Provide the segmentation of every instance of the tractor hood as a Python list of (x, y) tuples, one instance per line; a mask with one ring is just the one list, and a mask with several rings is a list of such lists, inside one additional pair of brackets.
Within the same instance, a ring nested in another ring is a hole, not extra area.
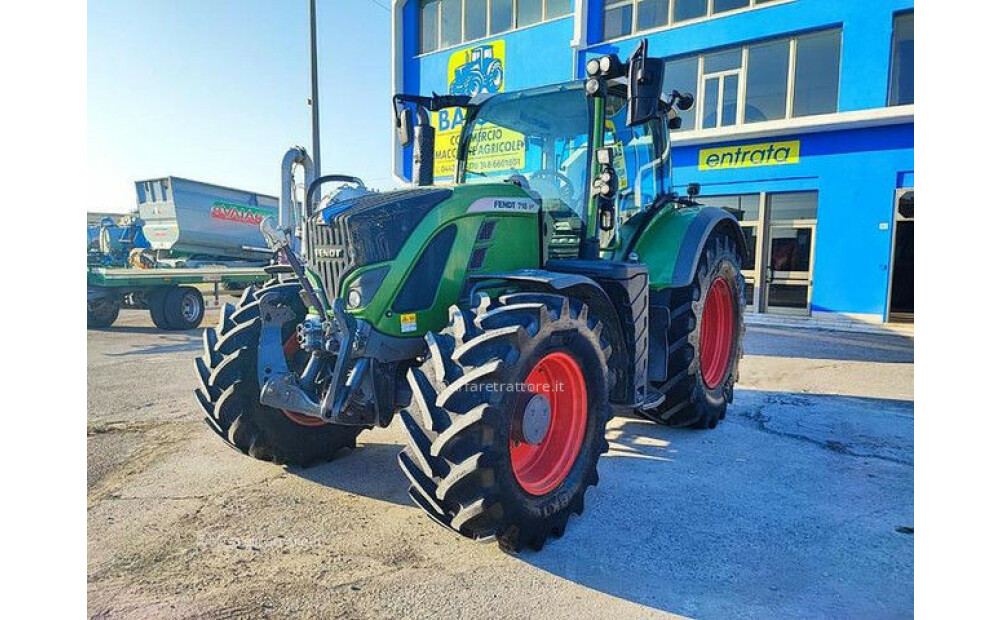
[(453, 189), (428, 187), (380, 193), (373, 193), (337, 202), (319, 211), (308, 228), (313, 264), (320, 273), (325, 285), (332, 291), (338, 291), (343, 278), (356, 268), (369, 264), (393, 260), (422, 219), (436, 206), (452, 195)]

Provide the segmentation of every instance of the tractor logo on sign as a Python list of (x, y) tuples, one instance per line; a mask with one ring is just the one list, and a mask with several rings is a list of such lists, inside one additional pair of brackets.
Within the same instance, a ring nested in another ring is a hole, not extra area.
[[(506, 75), (506, 46), (504, 40), (496, 40), (489, 43), (457, 51), (451, 54), (448, 62), (447, 85), (450, 94), (471, 96), (504, 92)], [(435, 133), (435, 156), (434, 177), (440, 179), (446, 179), (454, 176), (458, 142), (465, 117), (463, 108), (447, 108), (436, 112), (434, 117)], [(490, 169), (503, 169), (523, 167), (524, 147), (522, 136), (513, 131), (493, 126), (482, 126), (483, 131), (477, 134), (474, 147), (482, 154), (490, 153)], [(480, 166), (486, 165), (480, 160)]]
[(453, 95), (465, 95), (474, 96), (482, 92), (491, 93), (500, 92), (503, 84), (504, 76), (503, 57), (504, 41), (498, 41), (491, 44), (478, 46), (468, 50), (457, 52), (449, 58), (449, 92)]

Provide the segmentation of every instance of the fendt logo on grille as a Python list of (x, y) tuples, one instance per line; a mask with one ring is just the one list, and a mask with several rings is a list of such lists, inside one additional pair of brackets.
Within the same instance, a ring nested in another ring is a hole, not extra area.
[(344, 258), (344, 252), (343, 248), (327, 248), (317, 247), (314, 252), (318, 258), (335, 259)]

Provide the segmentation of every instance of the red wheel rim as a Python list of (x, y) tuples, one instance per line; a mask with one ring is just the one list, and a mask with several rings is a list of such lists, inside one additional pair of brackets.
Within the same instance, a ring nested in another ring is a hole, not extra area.
[[(299, 425), (312, 427), (324, 425), (326, 422), (317, 418), (300, 414), (293, 412), (282, 410), (282, 413), (292, 421)], [(291, 367), (294, 356), (301, 350), (295, 333), (293, 333), (286, 341), (283, 347), (283, 351), (287, 361)]]
[(722, 382), (727, 373), (731, 355), (734, 331), (733, 295), (728, 281), (719, 276), (711, 284), (704, 306), (700, 332), (700, 362), (703, 382), (710, 389), (714, 389)]
[(586, 429), (587, 415), (587, 394), (583, 374), (579, 365), (570, 355), (562, 352), (554, 352), (543, 357), (533, 368), (525, 381), (530, 390), (531, 398), (541, 397), (547, 400), (550, 414), (549, 422), (543, 438), (536, 443), (529, 443), (521, 439), (521, 432), (517, 429), (512, 429), (509, 447), (513, 471), (517, 481), (526, 492), (538, 496), (546, 494), (557, 488), (566, 478), (579, 455)]

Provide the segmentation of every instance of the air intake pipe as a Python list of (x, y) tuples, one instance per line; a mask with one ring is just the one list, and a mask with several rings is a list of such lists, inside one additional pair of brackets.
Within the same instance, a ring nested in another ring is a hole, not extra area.
[(434, 155), (435, 127), (431, 124), (427, 110), (421, 105), (417, 105), (417, 122), (414, 128), (413, 165), (414, 178), (418, 186), (428, 186), (433, 185), (434, 175)]
[(295, 166), (302, 166), (304, 171), (304, 183), (307, 188), (312, 184), (315, 174), (313, 163), (305, 148), (297, 146), (288, 150), (282, 159), (281, 166), (281, 192), (278, 211), (278, 224), (280, 229), (293, 231), (293, 250), (301, 256), (303, 240), (305, 233), (306, 205), (298, 203), (295, 198)]

